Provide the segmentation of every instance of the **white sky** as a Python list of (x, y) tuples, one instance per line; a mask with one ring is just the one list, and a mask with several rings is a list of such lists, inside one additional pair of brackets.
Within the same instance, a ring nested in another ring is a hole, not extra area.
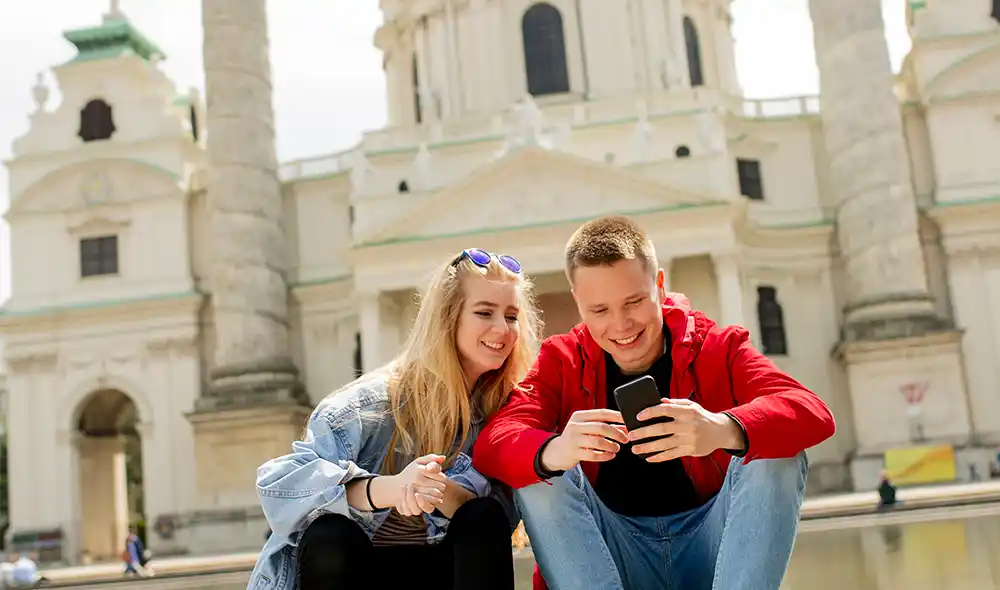
[[(268, 0), (279, 160), (287, 160), (333, 152), (350, 147), (364, 130), (381, 127), (385, 121), (384, 81), (380, 53), (372, 47), (372, 36), (382, 17), (376, 0)], [(108, 0), (0, 0), (0, 159), (9, 159), (12, 140), (27, 131), (27, 116), (33, 106), (31, 91), (37, 73), (71, 58), (75, 51), (60, 35), (67, 29), (96, 25), (109, 5)], [(738, 72), (747, 97), (773, 97), (818, 93), (818, 85), (807, 0), (735, 0), (733, 8)], [(200, 6), (199, 0), (122, 0), (122, 8), (137, 27), (168, 54), (163, 67), (181, 89), (202, 85)], [(909, 47), (904, 21), (905, 0), (883, 0), (893, 64), (897, 68)], [(9, 295), (9, 247), (6, 223), (0, 224), (0, 302)], [(8, 198), (6, 170), (0, 167), (0, 210), (6, 210)], [(49, 108), (59, 99), (54, 91)]]

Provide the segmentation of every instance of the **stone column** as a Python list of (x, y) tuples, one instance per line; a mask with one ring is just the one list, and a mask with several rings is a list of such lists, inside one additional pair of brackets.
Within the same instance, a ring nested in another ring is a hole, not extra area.
[(910, 446), (904, 392), (915, 383), (927, 385), (926, 406), (939, 408), (925, 426), (930, 443), (967, 445), (971, 434), (966, 413), (967, 401), (959, 334), (953, 330), (951, 319), (938, 316), (930, 290), (918, 227), (918, 215), (899, 101), (895, 94), (880, 3), (869, 0), (809, 0), (822, 93), (821, 112), (831, 187), (837, 208), (837, 235), (845, 298), (841, 340), (836, 353), (845, 364), (854, 408), (855, 451), (850, 464), (855, 489), (874, 489), (886, 449)]
[[(288, 452), (291, 442), (301, 434), (309, 402), (290, 356), (286, 271), (287, 267), (281, 187), (277, 174), (271, 76), (265, 0), (203, 0), (204, 62), (206, 83), (209, 175), (208, 200), (212, 232), (211, 299), (216, 342), (210, 388), (196, 401), (194, 413), (189, 416), (194, 428), (199, 516), (219, 511), (218, 518), (193, 518), (183, 535), (191, 552), (245, 548), (249, 534), (265, 531), (254, 491), (255, 468), (279, 451)], [(200, 525), (212, 529), (213, 533), (199, 532)]]
[(116, 437), (82, 437), (77, 440), (77, 448), (79, 453), (80, 495), (82, 518), (82, 549), (87, 551), (94, 560), (112, 560), (120, 554), (129, 525), (127, 498), (126, 465), (123, 440)]
[(734, 325), (745, 327), (743, 311), (743, 293), (738, 256), (734, 253), (713, 253), (711, 257), (715, 268), (719, 302), (721, 314), (720, 325)]
[(360, 293), (358, 302), (359, 322), (361, 337), (363, 371), (368, 372), (378, 367), (383, 363), (382, 352), (382, 321), (381, 304), (377, 293)]
[(845, 290), (845, 336), (850, 340), (896, 337), (936, 330), (943, 327), (933, 308), (918, 230), (918, 218), (907, 149), (904, 138), (899, 102), (893, 91), (893, 81), (880, 4), (866, 0), (810, 0), (821, 86), (822, 122), (837, 210), (837, 230), (844, 270)]
[(212, 243), (211, 289), (216, 341), (212, 391), (200, 406), (220, 406), (299, 403), (302, 399), (296, 371), (290, 357), (286, 272), (287, 266), (281, 188), (277, 172), (271, 78), (265, 0), (203, 0), (204, 57), (207, 97), (209, 176), (208, 203), (211, 217)]

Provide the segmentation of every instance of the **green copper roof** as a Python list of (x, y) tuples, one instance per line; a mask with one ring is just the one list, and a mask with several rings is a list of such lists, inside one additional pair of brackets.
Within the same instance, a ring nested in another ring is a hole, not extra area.
[(926, 0), (909, 0), (909, 4), (912, 11), (915, 11), (926, 8)]
[(103, 23), (98, 26), (72, 30), (64, 32), (64, 37), (77, 48), (79, 54), (71, 61), (87, 61), (114, 57), (131, 54), (136, 55), (148, 61), (154, 53), (165, 57), (161, 49), (145, 37), (128, 21), (122, 18), (106, 18)]

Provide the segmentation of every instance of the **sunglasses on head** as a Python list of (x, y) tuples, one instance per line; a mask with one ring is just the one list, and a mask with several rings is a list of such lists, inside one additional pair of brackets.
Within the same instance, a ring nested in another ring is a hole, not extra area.
[(456, 265), (464, 259), (467, 258), (479, 267), (484, 268), (488, 267), (494, 256), (504, 268), (516, 274), (521, 274), (521, 265), (516, 259), (510, 256), (493, 254), (478, 248), (465, 249), (451, 264)]

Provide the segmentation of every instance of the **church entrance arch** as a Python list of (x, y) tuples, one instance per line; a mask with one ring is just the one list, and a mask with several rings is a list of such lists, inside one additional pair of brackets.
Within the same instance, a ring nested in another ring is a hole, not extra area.
[(136, 405), (128, 395), (116, 389), (100, 389), (88, 395), (80, 405), (74, 422), (78, 437), (78, 485), (81, 514), (81, 556), (94, 561), (119, 560), (130, 527), (135, 527), (142, 536), (144, 525), (142, 446), (138, 425), (140, 421)]

